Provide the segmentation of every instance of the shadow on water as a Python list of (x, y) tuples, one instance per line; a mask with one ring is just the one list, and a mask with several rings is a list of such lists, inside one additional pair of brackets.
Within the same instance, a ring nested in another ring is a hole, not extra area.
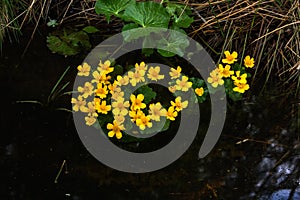
[[(141, 174), (131, 174), (119, 172), (105, 166), (92, 157), (83, 146), (76, 132), (70, 113), (55, 109), (62, 107), (70, 109), (69, 96), (61, 97), (48, 105), (25, 103), (15, 103), (20, 100), (37, 100), (45, 103), (53, 86), (68, 65), (72, 67), (65, 80), (72, 82), (76, 74), (76, 66), (84, 59), (80, 57), (65, 58), (50, 53), (45, 44), (45, 36), (39, 34), (31, 45), (26, 57), (20, 60), (23, 47), (7, 46), (1, 58), (1, 69), (0, 76), (2, 96), (1, 101), (1, 118), (0, 165), (2, 186), (0, 188), (0, 199), (92, 199), (96, 198), (109, 199), (261, 199), (300, 199), (300, 164), (299, 123), (298, 104), (287, 101), (283, 103), (266, 95), (259, 97), (254, 96), (248, 100), (230, 106), (224, 130), (216, 147), (206, 158), (198, 160), (197, 155), (203, 138), (198, 136), (188, 151), (178, 160), (166, 168), (151, 173)], [(200, 127), (206, 127), (205, 123), (201, 122)]]

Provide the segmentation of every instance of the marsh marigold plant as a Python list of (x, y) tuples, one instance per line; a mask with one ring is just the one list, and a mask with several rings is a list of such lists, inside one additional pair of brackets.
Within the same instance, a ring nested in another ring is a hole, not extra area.
[[(126, 74), (122, 74), (112, 75), (115, 69), (110, 60), (100, 61), (93, 71), (89, 63), (84, 63), (78, 67), (78, 75), (89, 80), (77, 88), (78, 96), (71, 99), (74, 112), (81, 112), (86, 115), (84, 118), (86, 125), (91, 126), (99, 122), (105, 121), (112, 116), (112, 120), (102, 125), (106, 128), (108, 137), (114, 137), (121, 140), (126, 130), (131, 128), (127, 123), (134, 123), (135, 127), (142, 131), (146, 129), (152, 128), (153, 124), (163, 121), (165, 124), (167, 120), (174, 122), (180, 111), (188, 107), (188, 100), (184, 100), (179, 96), (168, 104), (154, 101), (155, 93), (148, 87), (137, 93), (131, 94), (128, 99), (125, 99), (125, 94), (123, 90), (124, 86), (130, 85), (134, 87), (141, 83), (145, 84), (149, 81), (154, 81), (156, 82), (165, 78), (165, 75), (161, 73), (161, 66), (148, 66), (143, 62), (135, 64), (133, 69)], [(190, 89), (192, 89), (192, 83), (187, 76), (181, 75), (181, 67), (179, 66), (175, 69), (170, 67), (169, 75), (170, 85), (173, 89), (173, 94), (177, 91), (187, 92)], [(197, 94), (201, 97), (204, 93), (204, 88), (197, 88)], [(128, 117), (130, 122), (126, 121), (126, 117)], [(149, 100), (149, 94), (153, 95)]]
[[(84, 113), (84, 118), (86, 126), (97, 126), (97, 121), (106, 132), (108, 137), (113, 138), (122, 139), (127, 132), (146, 131), (155, 127), (159, 124), (167, 130), (171, 121), (175, 121), (182, 110), (188, 108), (190, 101), (200, 102), (204, 102), (209, 91), (203, 79), (193, 77), (191, 78), (186, 75), (182, 74), (182, 67), (170, 68), (169, 73), (163, 74), (160, 66), (148, 66), (145, 62), (136, 63), (127, 74), (119, 73), (122, 67), (112, 64), (113, 62), (109, 60), (104, 61), (100, 60), (98, 66), (91, 66), (87, 63), (78, 66), (78, 76), (86, 80), (83, 85), (77, 87), (77, 95), (70, 100), (73, 105), (73, 111)], [(229, 51), (225, 51), (225, 58), (222, 60), (223, 64), (219, 64), (217, 68), (211, 71), (207, 81), (211, 87), (216, 89), (219, 85), (224, 85), (228, 93), (237, 94), (241, 94), (248, 90), (249, 86), (247, 82), (248, 75), (245, 69), (254, 67), (254, 59), (249, 56), (245, 57), (243, 66), (237, 65), (238, 57), (237, 52), (230, 53)], [(169, 81), (169, 88), (170, 96), (174, 95), (174, 99), (167, 102), (162, 102), (156, 101), (156, 93), (149, 85), (150, 82), (155, 83), (167, 78)], [(130, 95), (126, 89), (129, 86), (139, 88)], [(185, 94), (191, 90), (195, 93), (194, 98)]]
[(246, 72), (248, 68), (253, 68), (255, 63), (254, 58), (252, 58), (248, 55), (244, 58), (242, 64), (238, 62), (238, 53), (234, 50), (231, 54), (228, 50), (224, 52), (224, 57), (218, 67), (210, 72), (210, 77), (208, 77), (207, 82), (210, 83), (213, 88), (216, 88), (221, 85), (224, 85), (226, 92), (232, 100), (237, 100), (241, 99), (241, 95), (247, 91), (250, 87), (246, 78), (250, 78), (250, 73)]

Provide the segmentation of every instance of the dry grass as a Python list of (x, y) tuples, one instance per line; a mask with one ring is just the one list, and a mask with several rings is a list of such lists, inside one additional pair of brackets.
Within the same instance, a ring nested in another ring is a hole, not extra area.
[(14, 6), (16, 6), (16, 2), (7, 0), (2, 0), (0, 3), (0, 13), (1, 11), (0, 20), (0, 47), (2, 47), (1, 44), (5, 37), (8, 38), (9, 41), (12, 41), (13, 38), (18, 39), (19, 30), (20, 30), (17, 18), (15, 18), (16, 14), (16, 11), (14, 10)]
[(279, 86), (285, 91), (284, 95), (289, 94), (299, 97), (300, 73), (300, 14), (300, 5), (299, 1), (277, 0), (256, 1), (244, 0), (231, 1), (223, 0), (212, 0), (208, 2), (198, 3), (187, 3), (194, 9), (196, 21), (193, 25), (192, 30), (190, 35), (205, 42), (211, 53), (219, 57), (224, 49), (235, 50), (243, 54), (249, 54), (254, 56), (256, 61), (256, 67), (252, 84), (261, 85), (260, 90), (268, 89), (267, 85), (275, 86)]
[[(299, 1), (285, 0), (262, 0), (258, 1), (250, 0), (235, 0), (237, 1), (226, 0), (192, 1), (182, 0), (180, 3), (189, 5), (193, 10), (195, 22), (193, 23), (191, 28), (187, 31), (191, 37), (201, 42), (216, 60), (219, 60), (224, 50), (236, 50), (243, 56), (247, 54), (253, 55), (256, 61), (256, 65), (252, 85), (255, 84), (260, 91), (264, 91), (270, 87), (279, 86), (285, 91), (284, 95), (291, 94), (299, 97), (300, 81), (300, 6)], [(10, 18), (3, 22), (3, 18), (0, 18), (1, 27), (8, 27), (15, 21), (19, 22), (21, 28), (31, 22), (35, 27), (33, 31), (31, 39), (39, 25), (45, 25), (49, 19), (56, 19), (59, 25), (74, 24), (72, 25), (85, 24), (95, 24), (100, 27), (106, 25), (106, 21), (103, 16), (98, 16), (94, 11), (94, 5), (96, 0), (23, 0), (21, 1), (25, 8), (14, 14), (15, 18)], [(120, 27), (119, 21), (112, 21), (109, 26), (116, 27)]]

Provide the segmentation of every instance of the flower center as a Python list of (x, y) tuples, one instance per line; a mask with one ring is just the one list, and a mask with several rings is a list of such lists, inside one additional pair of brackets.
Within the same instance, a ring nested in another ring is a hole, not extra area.
[(232, 55), (229, 55), (227, 58), (227, 60), (232, 61), (234, 59)]
[(123, 108), (123, 103), (121, 102), (119, 102), (117, 106), (119, 108)]
[(119, 127), (114, 125), (113, 130), (113, 132), (118, 132), (119, 131)]
[(136, 79), (139, 79), (140, 78), (140, 74), (136, 72), (134, 75), (135, 80)]

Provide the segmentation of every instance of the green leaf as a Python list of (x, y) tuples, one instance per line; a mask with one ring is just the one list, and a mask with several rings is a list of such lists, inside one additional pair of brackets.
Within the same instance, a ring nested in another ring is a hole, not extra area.
[(79, 50), (81, 49), (74, 47), (66, 42), (61, 40), (59, 37), (55, 36), (48, 36), (47, 39), (47, 47), (54, 53), (56, 53), (67, 56), (72, 56), (77, 54), (81, 51)]
[(143, 48), (142, 50), (142, 54), (143, 54), (147, 57), (151, 56), (154, 52), (154, 50), (150, 48)]
[(58, 25), (57, 20), (55, 19), (50, 19), (48, 23), (47, 22), (47, 26), (52, 27), (54, 27)]
[(177, 9), (176, 4), (170, 3), (166, 6), (166, 8), (167, 12), (172, 16), (174, 16), (176, 11), (176, 7)]
[(150, 34), (153, 33), (159, 33), (167, 31), (167, 29), (163, 30), (154, 28), (142, 28), (137, 26), (139, 25), (132, 23), (131, 23), (124, 26), (122, 32), (123, 30), (122, 34), (125, 41), (129, 42), (133, 40), (140, 39), (140, 38), (144, 39), (143, 44), (143, 46), (147, 46), (144, 44), (152, 44), (150, 45), (151, 47), (153, 42), (154, 44), (158, 41)]
[(84, 32), (91, 34), (92, 33), (94, 33), (101, 31), (100, 30), (93, 26), (88, 26), (82, 29)]
[(231, 80), (233, 79), (228, 78), (224, 79), (224, 85), (226, 92), (231, 91), (232, 91), (233, 85), (233, 81)]
[(137, 91), (138, 94), (143, 94), (144, 96), (144, 101), (142, 101), (146, 104), (148, 104), (153, 98), (154, 100), (156, 96), (156, 92), (153, 91), (152, 88), (148, 87), (150, 86), (145, 85), (143, 86), (141, 86)]
[[(143, 43), (143, 47), (148, 46), (152, 46), (150, 44), (154, 42), (153, 38), (149, 37), (151, 36), (146, 36), (148, 37), (145, 37)], [(143, 48), (142, 51), (142, 53), (146, 56), (150, 56), (152, 53), (153, 55), (154, 49), (150, 48)]]
[(147, 29), (145, 30), (141, 28), (137, 28), (139, 27), (138, 25), (134, 23), (130, 23), (125, 25), (122, 30), (122, 34), (125, 41), (129, 42), (136, 39), (150, 35), (151, 31), (150, 31)]
[(165, 57), (172, 57), (176, 55), (176, 54), (169, 51), (166, 51), (162, 49), (158, 49), (158, 51), (157, 49), (158, 53)]
[(130, 24), (125, 24), (122, 29), (122, 32), (133, 29), (140, 27), (136, 24), (134, 23), (128, 23)]
[(165, 123), (161, 131), (161, 132), (164, 131), (168, 130), (169, 126), (170, 126), (170, 122), (171, 122), (168, 118), (165, 122)]
[(167, 12), (169, 13), (172, 18), (173, 16), (174, 24), (175, 26), (184, 28), (188, 28), (193, 21), (194, 21), (192, 17), (189, 17), (190, 13), (191, 15), (191, 10), (187, 6), (179, 4), (172, 3), (168, 3), (168, 4), (166, 7)]
[(119, 16), (120, 12), (124, 11), (128, 6), (134, 3), (134, 0), (97, 0), (96, 4), (95, 5), (95, 10), (97, 14), (102, 14), (106, 16), (108, 23), (110, 20), (110, 18), (112, 15)]
[(88, 50), (92, 47), (89, 41), (89, 37), (87, 33), (83, 31), (79, 31), (75, 29), (65, 28), (57, 31), (53, 31), (47, 38), (47, 45), (48, 47), (52, 52), (67, 56), (70, 56), (75, 55), (79, 53), (83, 50)]
[(134, 4), (132, 4), (126, 8), (124, 13), (122, 17), (125, 21), (129, 21), (134, 22), (139, 25), (143, 27), (155, 27), (168, 28), (168, 26), (170, 18), (169, 14), (167, 13), (164, 7), (160, 4), (153, 2), (138, 2)]
[(246, 72), (247, 76), (247, 79), (252, 77), (251, 73)]
[(242, 94), (237, 92), (231, 91), (228, 93), (229, 99), (230, 97), (233, 101), (237, 101), (242, 99)]
[(193, 14), (192, 13), (191, 8), (183, 4), (174, 3), (170, 2), (168, 2), (166, 8), (167, 12), (172, 16), (176, 15), (180, 15), (181, 13), (185, 13), (189, 15)]
[(169, 36), (168, 38), (162, 38), (162, 39), (158, 41), (158, 46), (157, 44), (158, 51), (162, 56), (169, 57), (176, 55), (182, 56), (185, 54), (185, 50), (189, 45), (189, 41), (186, 35), (176, 31), (172, 31)]
[(205, 82), (204, 81), (204, 80), (199, 78), (193, 77), (189, 78), (189, 79), (192, 83), (193, 85), (192, 86), (194, 89), (197, 88), (203, 87)]
[(81, 31), (72, 33), (71, 34), (64, 37), (65, 40), (72, 44), (73, 47), (77, 47), (77, 46), (81, 47), (80, 46), (87, 50), (91, 48), (91, 45), (89, 41), (89, 36), (84, 31)]
[(184, 13), (178, 17), (176, 16), (174, 16), (174, 23), (177, 27), (188, 28), (194, 20), (191, 16), (190, 18), (186, 13)]

